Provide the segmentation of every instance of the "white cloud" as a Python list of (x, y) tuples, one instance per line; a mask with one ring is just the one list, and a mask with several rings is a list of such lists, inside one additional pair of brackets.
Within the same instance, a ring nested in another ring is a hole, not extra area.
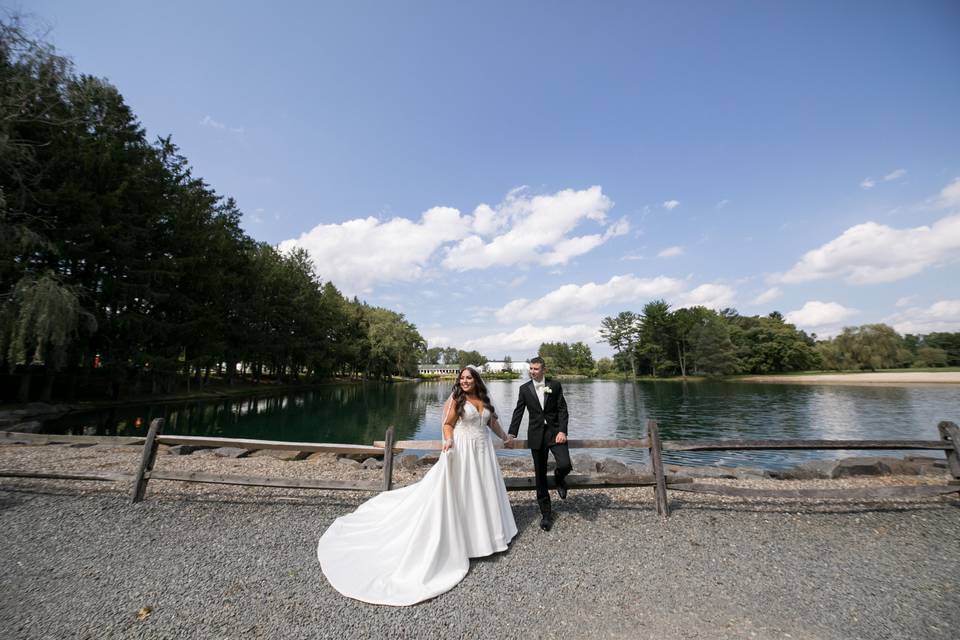
[[(879, 179), (885, 182), (895, 181), (906, 175), (907, 171), (901, 168), (898, 168)], [(861, 188), (867, 190), (873, 188), (877, 183), (877, 179), (870, 177), (866, 177), (860, 184)]]
[(883, 181), (893, 181), (901, 178), (906, 175), (907, 171), (901, 168), (895, 170), (888, 174), (883, 177)]
[(580, 341), (587, 343), (591, 347), (600, 340), (597, 326), (584, 324), (568, 325), (554, 325), (536, 326), (532, 324), (526, 324), (512, 331), (476, 337), (465, 341), (462, 348), (468, 350), (477, 350), (483, 353), (504, 353), (524, 351), (528, 351), (532, 354), (543, 342), (566, 342), (570, 343)]
[(909, 306), (914, 300), (917, 296), (906, 296), (898, 299), (895, 303), (896, 308), (901, 308)]
[(442, 266), (459, 271), (531, 263), (547, 266), (566, 264), (570, 259), (588, 252), (612, 238), (627, 233), (630, 224), (624, 218), (605, 229), (604, 233), (579, 236), (568, 235), (582, 222), (587, 220), (606, 225), (606, 215), (614, 203), (603, 194), (600, 186), (577, 191), (568, 189), (549, 195), (528, 196), (524, 189), (516, 189), (510, 192), (502, 203), (493, 208), (483, 204), (477, 208), (472, 218), (471, 233), (446, 251)]
[(823, 302), (814, 300), (806, 302), (801, 309), (788, 312), (785, 316), (786, 321), (804, 329), (816, 332), (822, 335), (828, 335), (839, 332), (843, 322), (859, 313), (856, 309), (846, 307), (834, 302)]
[(403, 218), (394, 218), (384, 223), (373, 217), (351, 220), (338, 224), (326, 224), (318, 225), (298, 238), (280, 242), (280, 251), (288, 251), (296, 247), (308, 249), (320, 277), (333, 282), (348, 295), (370, 291), (378, 283), (393, 281), (411, 281), (420, 277), (431, 256), (444, 244), (462, 238), (468, 231), (470, 218), (462, 216), (458, 210), (445, 207), (436, 207), (429, 210), (416, 222)]
[[(535, 262), (545, 267), (562, 265), (629, 231), (629, 222), (623, 218), (609, 225), (605, 214), (614, 205), (597, 186), (580, 191), (566, 190), (550, 195), (527, 196), (524, 187), (511, 190), (501, 204), (494, 207), (481, 203), (470, 216), (448, 207), (436, 207), (425, 212), (419, 221), (398, 217), (385, 222), (373, 217), (349, 220), (338, 224), (321, 224), (297, 238), (283, 241), (278, 247), (283, 251), (302, 246), (309, 251), (321, 278), (332, 281), (347, 294), (367, 293), (378, 284), (394, 281), (412, 281), (423, 277), (427, 268), (440, 258), (440, 251), (444, 249), (442, 266), (460, 271)], [(574, 236), (569, 234), (583, 221), (593, 221), (601, 226), (601, 233)]]
[(960, 214), (939, 219), (932, 226), (898, 229), (873, 222), (868, 222), (851, 227), (838, 237), (818, 248), (808, 252), (785, 274), (776, 274), (770, 277), (771, 282), (792, 284), (842, 276), (850, 284), (871, 284), (895, 281), (914, 275), (931, 266), (956, 259), (960, 251)]
[(658, 253), (658, 257), (664, 258), (667, 257), (673, 257), (681, 255), (685, 252), (682, 246), (672, 246), (662, 250)]
[(225, 124), (214, 119), (209, 115), (205, 115), (203, 119), (200, 121), (200, 125), (203, 126), (220, 130), (227, 130), (233, 133), (241, 134), (245, 131), (243, 127), (229, 127)]
[(960, 207), (960, 177), (957, 177), (941, 191), (936, 201), (937, 205), (944, 208)]
[(712, 309), (721, 309), (732, 306), (735, 296), (735, 290), (727, 285), (708, 283), (699, 286), (688, 292), (673, 297), (671, 301), (674, 306), (682, 308), (686, 307), (703, 306)]
[(668, 210), (672, 210), (679, 206), (680, 202), (676, 200), (669, 200), (662, 203), (662, 207)]
[(779, 287), (771, 287), (757, 296), (751, 302), (752, 305), (763, 305), (773, 301), (781, 297), (783, 292)]
[(717, 203), (716, 208), (721, 209), (727, 206), (730, 202), (731, 201), (727, 199), (723, 199)]
[(580, 313), (590, 311), (612, 303), (631, 304), (642, 304), (654, 298), (669, 296), (683, 290), (683, 281), (663, 276), (650, 279), (642, 279), (628, 274), (615, 276), (605, 283), (598, 284), (591, 282), (583, 285), (567, 284), (533, 301), (523, 298), (513, 300), (496, 312), (497, 320), (504, 322), (549, 320), (570, 315), (572, 310)]
[(913, 307), (884, 319), (883, 322), (891, 325), (902, 334), (925, 334), (933, 332), (960, 332), (960, 299), (938, 301), (928, 308)]

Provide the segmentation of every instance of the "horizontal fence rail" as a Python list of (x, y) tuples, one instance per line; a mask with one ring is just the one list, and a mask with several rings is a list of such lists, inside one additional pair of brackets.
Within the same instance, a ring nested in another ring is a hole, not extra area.
[(157, 435), (156, 443), (170, 446), (183, 445), (202, 447), (224, 447), (239, 448), (251, 450), (260, 450), (264, 449), (309, 452), (322, 452), (348, 454), (368, 454), (372, 456), (381, 456), (384, 452), (382, 446), (374, 446), (354, 444), (309, 443), (252, 439), (245, 439), (174, 435)]
[(662, 450), (667, 451), (710, 451), (733, 450), (875, 450), (879, 449), (892, 450), (915, 450), (919, 449), (951, 451), (955, 448), (953, 443), (941, 440), (683, 440), (677, 441), (662, 441)]
[(46, 444), (83, 444), (142, 445), (146, 438), (142, 436), (123, 437), (119, 436), (62, 435), (18, 432), (0, 431), (0, 444), (11, 443)]
[[(647, 437), (638, 439), (569, 439), (569, 448), (646, 448), (650, 456), (652, 473), (569, 475), (567, 486), (581, 488), (653, 487), (657, 513), (667, 518), (670, 511), (667, 490), (715, 494), (724, 496), (748, 498), (877, 499), (899, 497), (930, 497), (960, 492), (960, 430), (954, 422), (938, 423), (940, 440), (807, 440), (785, 439), (745, 440), (661, 440), (657, 423), (651, 419), (647, 424)], [(143, 500), (149, 479), (160, 480), (303, 489), (377, 491), (393, 489), (393, 465), (396, 454), (409, 450), (442, 450), (442, 440), (395, 440), (393, 427), (388, 428), (384, 439), (371, 445), (291, 442), (267, 440), (175, 435), (161, 435), (164, 419), (153, 419), (145, 437), (89, 436), (0, 432), (0, 443), (143, 445), (142, 458), (135, 474), (112, 472), (74, 473), (15, 470), (0, 470), (0, 477), (18, 477), (67, 480), (134, 481), (132, 502)], [(662, 452), (728, 451), (733, 450), (944, 450), (952, 480), (943, 484), (829, 489), (758, 489), (697, 482), (692, 479), (665, 474)], [(229, 447), (251, 450), (266, 449), (383, 457), (383, 480), (332, 480), (308, 478), (279, 478), (153, 469), (160, 445), (181, 445), (210, 448)], [(506, 488), (511, 491), (534, 490), (535, 478), (527, 477), (504, 477)], [(513, 440), (513, 450), (528, 449), (527, 440)], [(554, 489), (552, 476), (547, 482)]]
[[(618, 439), (596, 440), (568, 439), (567, 443), (570, 448), (647, 448), (649, 444), (649, 439)], [(393, 443), (394, 452), (405, 450), (442, 450), (442, 440), (404, 440)], [(515, 439), (513, 443), (513, 449), (521, 450), (529, 448), (528, 440)], [(385, 441), (374, 441), (374, 447), (385, 447)]]

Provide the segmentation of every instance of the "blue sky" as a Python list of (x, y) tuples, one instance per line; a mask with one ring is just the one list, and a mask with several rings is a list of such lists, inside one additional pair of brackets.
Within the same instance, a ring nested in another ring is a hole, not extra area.
[(433, 344), (477, 348), (489, 357), (529, 358), (541, 341), (586, 340), (598, 356), (611, 352), (595, 336), (601, 318), (663, 296), (674, 305), (731, 306), (748, 315), (779, 310), (801, 327), (825, 337), (848, 325), (886, 321), (903, 332), (960, 331), (960, 2), (739, 2), (455, 3), (425, 2), (249, 3), (33, 0), (3, 7), (29, 13), (80, 70), (116, 83), (151, 136), (171, 134), (199, 174), (220, 193), (238, 199), (247, 232), (261, 241), (310, 249), (321, 277), (370, 302), (404, 312)]

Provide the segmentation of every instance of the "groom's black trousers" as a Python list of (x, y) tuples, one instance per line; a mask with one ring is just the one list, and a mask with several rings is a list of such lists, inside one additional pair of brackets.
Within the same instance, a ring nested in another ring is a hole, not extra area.
[(557, 481), (561, 481), (571, 472), (572, 468), (569, 454), (568, 445), (564, 443), (545, 446), (539, 449), (531, 449), (534, 464), (536, 491), (537, 500), (542, 514), (551, 513), (551, 501), (548, 490), (547, 474), (548, 460), (548, 450), (553, 452), (556, 463), (556, 467), (554, 475)]

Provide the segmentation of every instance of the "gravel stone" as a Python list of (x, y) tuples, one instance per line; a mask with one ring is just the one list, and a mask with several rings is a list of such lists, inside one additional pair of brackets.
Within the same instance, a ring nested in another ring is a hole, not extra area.
[[(394, 608), (367, 604), (341, 597), (325, 580), (315, 557), (317, 539), (333, 520), (355, 509), (373, 494), (150, 481), (145, 502), (130, 504), (132, 482), (83, 482), (0, 478), (0, 528), (5, 535), (0, 558), (0, 635), (5, 638), (277, 638), (520, 638), (646, 638), (681, 639), (786, 638), (814, 640), (913, 638), (952, 640), (960, 623), (960, 544), (960, 500), (956, 495), (919, 500), (833, 501), (728, 498), (670, 491), (671, 518), (657, 517), (650, 488), (571, 490), (567, 500), (554, 502), (557, 523), (549, 533), (542, 532), (533, 491), (509, 493), (519, 531), (507, 552), (472, 561), (469, 574), (451, 592), (412, 607)], [(139, 447), (75, 449), (64, 446), (28, 447), (0, 444), (0, 469), (133, 471), (140, 460)], [(269, 457), (240, 459), (166, 455), (155, 468), (281, 477), (380, 478), (380, 470), (347, 467), (330, 459), (295, 466)], [(703, 479), (699, 482), (762, 488), (882, 486), (942, 482), (922, 475), (804, 481)], [(409, 470), (394, 468), (398, 485), (416, 480), (426, 469)], [(527, 475), (507, 467), (508, 475)]]

